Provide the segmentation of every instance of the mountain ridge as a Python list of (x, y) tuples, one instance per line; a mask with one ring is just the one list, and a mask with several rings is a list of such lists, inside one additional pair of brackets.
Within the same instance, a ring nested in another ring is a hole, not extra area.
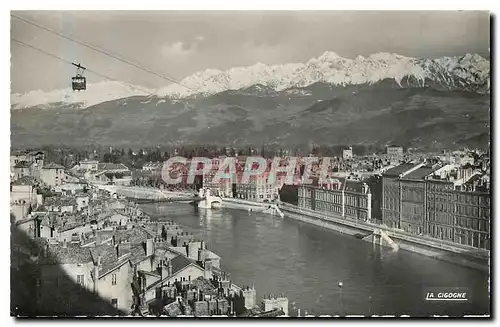
[(81, 110), (68, 110), (61, 107), (43, 110), (29, 108), (11, 111), (12, 144), (18, 146), (41, 146), (51, 144), (82, 145), (94, 143), (121, 146), (139, 146), (159, 144), (217, 144), (221, 145), (264, 144), (279, 144), (285, 146), (308, 143), (321, 144), (385, 144), (396, 143), (411, 147), (451, 148), (461, 146), (484, 146), (489, 134), (490, 119), (489, 114), (490, 99), (488, 95), (465, 91), (447, 91), (426, 87), (400, 87), (394, 80), (386, 79), (378, 83), (340, 86), (322, 83), (316, 83), (303, 88), (273, 92), (272, 96), (265, 96), (269, 88), (255, 87), (238, 90), (229, 90), (208, 96), (177, 100), (152, 96), (139, 96), (105, 102)]
[(11, 109), (21, 109), (35, 107), (46, 108), (57, 103), (72, 105), (76, 108), (86, 108), (102, 102), (133, 96), (155, 95), (160, 98), (181, 99), (196, 97), (204, 97), (231, 90), (251, 89), (251, 94), (256, 92), (250, 88), (260, 87), (267, 97), (276, 92), (303, 88), (316, 83), (330, 84), (334, 86), (341, 86), (377, 83), (387, 79), (392, 79), (401, 87), (422, 87), (429, 86), (444, 90), (461, 90), (482, 93), (488, 93), (490, 89), (490, 61), (477, 54), (466, 54), (462, 56), (444, 57), (435, 59), (415, 58), (389, 53), (376, 53), (367, 57), (359, 56), (353, 59), (344, 58), (333, 52), (327, 51), (318, 57), (309, 59), (306, 63), (292, 63), (280, 65), (268, 65), (260, 63), (246, 67), (234, 67), (224, 71), (212, 69), (197, 72), (185, 78), (178, 84), (172, 84), (157, 90), (152, 90), (126, 83), (109, 81), (89, 85), (88, 90), (83, 92), (73, 92), (69, 89), (57, 90), (48, 92), (36, 91), (11, 95)]

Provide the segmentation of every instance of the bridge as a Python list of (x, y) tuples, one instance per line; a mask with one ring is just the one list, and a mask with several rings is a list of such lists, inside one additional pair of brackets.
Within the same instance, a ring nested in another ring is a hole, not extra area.
[(196, 194), (187, 191), (183, 192), (179, 191), (170, 191), (154, 188), (147, 187), (127, 186), (113, 185), (93, 184), (99, 189), (105, 190), (109, 192), (113, 195), (122, 196), (135, 199), (142, 203), (155, 202), (178, 202), (193, 201), (197, 199)]

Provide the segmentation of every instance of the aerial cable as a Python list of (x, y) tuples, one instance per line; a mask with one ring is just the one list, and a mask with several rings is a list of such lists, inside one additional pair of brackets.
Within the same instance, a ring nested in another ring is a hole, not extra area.
[(18, 19), (26, 23), (68, 40), (101, 53), (107, 56), (115, 59), (127, 64), (135, 67), (149, 73), (161, 78), (182, 86), (192, 91), (196, 91), (189, 87), (170, 77), (156, 72), (152, 70), (130, 61), (119, 56), (113, 54), (108, 51), (103, 50), (91, 44), (86, 43), (82, 41), (77, 40), (70, 36), (61, 33), (43, 26), (35, 22), (29, 20), (23, 17), (12, 14), (11, 13), (11, 17)]
[[(11, 39), (19, 44), (32, 49), (40, 52), (44, 54), (62, 61), (70, 65), (73, 65), (73, 62), (59, 56), (37, 47), (16, 39), (12, 37)], [(107, 80), (114, 81), (124, 84), (134, 89), (139, 89), (143, 91), (146, 91), (148, 97), (154, 94), (154, 91), (153, 93), (148, 90), (126, 82), (115, 79), (105, 75), (86, 68), (86, 72), (87, 71), (93, 74), (101, 77)]]

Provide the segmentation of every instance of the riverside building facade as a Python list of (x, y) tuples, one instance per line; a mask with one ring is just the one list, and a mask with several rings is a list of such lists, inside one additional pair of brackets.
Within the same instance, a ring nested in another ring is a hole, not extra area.
[(382, 176), (382, 223), (387, 226), (400, 229), (412, 234), (429, 236), (434, 238), (485, 249), (490, 249), (490, 204), (491, 197), (487, 175), (480, 171), (476, 171), (472, 175), (464, 172), (470, 168), (457, 165), (421, 164), (409, 164), (405, 163), (386, 171)]
[(370, 221), (372, 209), (371, 193), (370, 189), (366, 183), (359, 181), (349, 180), (342, 177), (337, 179), (331, 179), (311, 185), (303, 185), (298, 188), (298, 206), (306, 209), (329, 213), (350, 219), (366, 221)]

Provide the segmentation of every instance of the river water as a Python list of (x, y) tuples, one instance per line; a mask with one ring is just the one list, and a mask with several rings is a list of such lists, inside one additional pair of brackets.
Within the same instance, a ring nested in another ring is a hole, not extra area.
[[(185, 230), (206, 241), (209, 249), (220, 255), (223, 269), (229, 272), (234, 283), (241, 286), (256, 284), (258, 302), (266, 294), (285, 293), (289, 299), (290, 315), (294, 315), (298, 310), (315, 315), (353, 314), (368, 315), (406, 315), (416, 316), (443, 315), (486, 314), (490, 312), (489, 281), (487, 273), (445, 262), (402, 250), (395, 252), (377, 247), (353, 237), (287, 218), (283, 219), (259, 213), (228, 209), (198, 209), (190, 204), (149, 204), (141, 206), (146, 212), (159, 219), (167, 219), (175, 221)], [(472, 294), (470, 302), (446, 302), (424, 301), (424, 293), (431, 287), (462, 287)], [(340, 280), (343, 284), (342, 289), (338, 285)]]

